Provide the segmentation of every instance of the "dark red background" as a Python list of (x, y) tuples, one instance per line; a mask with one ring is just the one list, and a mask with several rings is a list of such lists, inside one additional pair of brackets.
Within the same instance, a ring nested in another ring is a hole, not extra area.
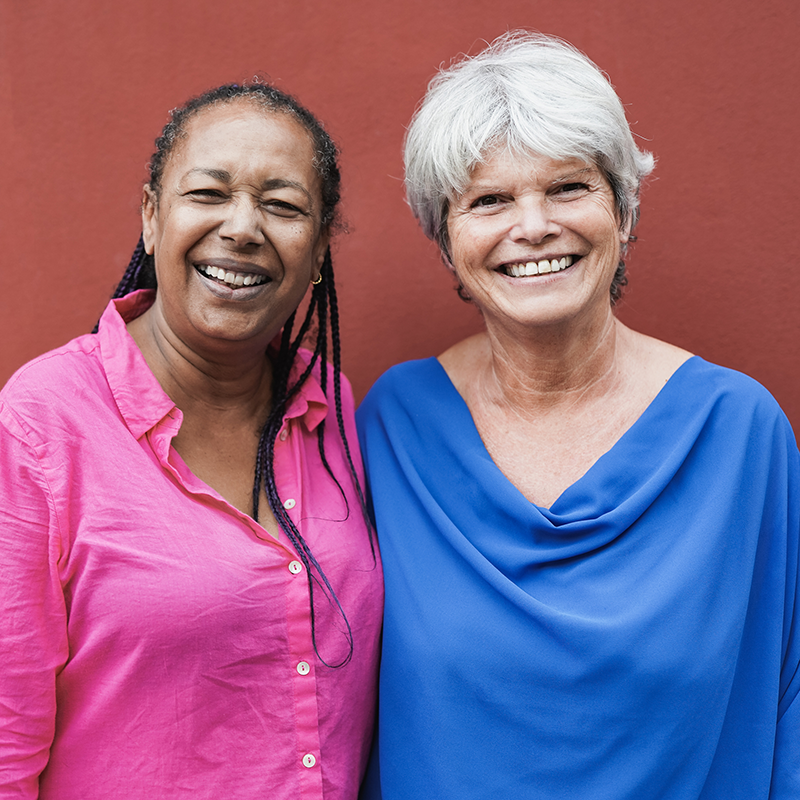
[(799, 4), (794, 0), (738, 0), (700, 4), (692, 0), (401, 0), (273, 1), (146, 0), (117, 4), (104, 0), (0, 0), (0, 150), (2, 154), (0, 338), (0, 383), (28, 359), (92, 328), (124, 267), (139, 233), (138, 205), (147, 161), (168, 109), (210, 86), (259, 74), (294, 93), (326, 122), (343, 150), (344, 212), (350, 231), (336, 242), (335, 261), (343, 303), (345, 367), (360, 396), (380, 372), (398, 360), (435, 354), (481, 325), (474, 310), (458, 301), (435, 250), (420, 234), (403, 201), (401, 151), (404, 128), (436, 67), (513, 27), (531, 27), (565, 37), (589, 54), (608, 73), (626, 104), (635, 132), (660, 161), (644, 196), (640, 239), (629, 259), (631, 286), (620, 315), (630, 325), (756, 377), (775, 394), (795, 424), (800, 426), (800, 280), (797, 245), (800, 211)]

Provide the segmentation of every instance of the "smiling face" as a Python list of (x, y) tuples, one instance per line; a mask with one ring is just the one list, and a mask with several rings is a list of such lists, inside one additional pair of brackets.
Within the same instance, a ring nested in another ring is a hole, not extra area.
[(611, 314), (609, 290), (620, 256), (620, 246), (629, 236), (629, 225), (620, 225), (611, 188), (598, 168), (579, 159), (555, 160), (539, 155), (519, 156), (502, 149), (477, 166), (465, 191), (450, 206), (447, 222), (451, 265), (465, 290), (484, 315), (487, 325), (533, 326), (559, 324), (592, 316), (602, 321)]
[(328, 243), (328, 231), (321, 226), (320, 179), (313, 165), (314, 153), (310, 136), (299, 122), (288, 114), (272, 112), (251, 101), (239, 100), (201, 110), (187, 122), (184, 136), (177, 141), (165, 165), (158, 197), (146, 186), (143, 205), (143, 232), (146, 252), (154, 254), (158, 287), (154, 309), (172, 333), (191, 347), (215, 340), (239, 341), (254, 340), (266, 347), (301, 301), (312, 279), (318, 275)]

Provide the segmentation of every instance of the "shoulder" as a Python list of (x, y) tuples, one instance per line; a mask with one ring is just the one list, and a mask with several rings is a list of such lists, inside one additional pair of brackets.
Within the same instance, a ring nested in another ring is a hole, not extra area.
[[(337, 372), (330, 362), (326, 362), (325, 377), (323, 382), (321, 364), (319, 358), (314, 365), (309, 376), (300, 388), (299, 395), (310, 403), (318, 401), (332, 406), (335, 383), (338, 377), (340, 389), (343, 413), (352, 417), (355, 406), (351, 384), (343, 372)], [(313, 357), (313, 353), (305, 348), (299, 348), (292, 366), (290, 376), (290, 386), (305, 372)]]
[(782, 411), (768, 390), (755, 380), (741, 372), (712, 363), (681, 348), (632, 330), (618, 322), (619, 341), (625, 343), (629, 359), (627, 366), (629, 371), (635, 374), (636, 380), (649, 382), (657, 390), (667, 384), (678, 391), (677, 396), (687, 405), (740, 414), (752, 414), (757, 410), (768, 415), (783, 416)]
[(745, 402), (749, 406), (756, 406), (780, 412), (777, 402), (768, 390), (756, 380), (739, 371), (709, 362), (697, 355), (684, 362), (679, 371), (686, 385), (704, 392), (712, 391), (714, 397), (735, 399), (739, 403)]
[(356, 412), (356, 420), (362, 447), (365, 451), (372, 441), (387, 439), (409, 443), (417, 434), (430, 435), (433, 428), (440, 429), (451, 416), (451, 405), (454, 397), (459, 398), (437, 358), (429, 358), (401, 363), (391, 368), (379, 378), (367, 394)]
[(694, 354), (682, 348), (632, 329), (615, 319), (615, 338), (617, 351), (621, 354), (621, 363), (640, 380), (655, 380), (663, 384)]
[(704, 418), (706, 431), (714, 431), (716, 437), (731, 441), (741, 439), (744, 447), (752, 448), (761, 443), (783, 441), (792, 451), (797, 449), (795, 435), (788, 420), (776, 400), (766, 388), (754, 379), (741, 372), (705, 361), (696, 355), (681, 366), (670, 383), (677, 401), (694, 409), (696, 414)]
[[(313, 353), (305, 348), (299, 348), (296, 355), (295, 362), (292, 368), (293, 371), (298, 370), (297, 375), (301, 374), (307, 367), (310, 363), (313, 357)], [(331, 361), (326, 361), (326, 385), (331, 386), (336, 375), (336, 371)], [(320, 360), (318, 359), (314, 365), (311, 374), (317, 382), (322, 383), (321, 377), (322, 373)], [(338, 376), (344, 391), (351, 392), (351, 386), (349, 380), (343, 372), (339, 371)]]
[(395, 399), (397, 402), (414, 401), (424, 394), (435, 391), (435, 380), (437, 375), (443, 375), (442, 367), (436, 358), (429, 358), (400, 363), (392, 367), (380, 376), (367, 394), (359, 409), (372, 407)]
[(69, 408), (74, 400), (85, 397), (99, 390), (108, 392), (106, 377), (100, 361), (98, 339), (93, 333), (78, 337), (65, 345), (42, 355), (24, 365), (12, 376), (0, 392), (0, 407), (5, 411), (11, 409), (22, 418), (28, 417), (39, 424), (52, 413), (52, 409)]

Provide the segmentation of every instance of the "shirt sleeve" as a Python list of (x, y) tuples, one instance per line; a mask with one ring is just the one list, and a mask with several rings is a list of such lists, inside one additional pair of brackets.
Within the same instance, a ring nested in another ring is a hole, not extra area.
[(66, 608), (58, 571), (61, 550), (55, 508), (37, 448), (30, 443), (29, 431), (7, 406), (0, 405), (0, 571), (0, 798), (34, 798), (38, 796), (39, 775), (46, 765), (54, 733), (56, 704), (55, 678), (68, 656)]
[(769, 800), (796, 800), (800, 795), (800, 700), (797, 696), (781, 717), (778, 723), (776, 740), (772, 782), (769, 796)]
[[(780, 705), (775, 744), (772, 782), (768, 800), (795, 800), (800, 797), (800, 697), (797, 692), (800, 688), (800, 668), (798, 664), (800, 645), (797, 628), (798, 620), (795, 616), (789, 634), (789, 649), (784, 667), (792, 673)], [(795, 597), (795, 610), (797, 610), (797, 602)]]
[(787, 572), (785, 622), (785, 638), (772, 779), (769, 800), (795, 800), (800, 797), (800, 695), (800, 604), (800, 459), (792, 432), (787, 423), (788, 476), (787, 531)]

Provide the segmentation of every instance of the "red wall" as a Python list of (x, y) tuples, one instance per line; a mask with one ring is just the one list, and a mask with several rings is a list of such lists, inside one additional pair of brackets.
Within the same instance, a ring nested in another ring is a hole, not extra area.
[(531, 27), (563, 36), (588, 53), (609, 74), (627, 106), (635, 131), (660, 160), (644, 196), (640, 239), (629, 259), (631, 285), (620, 315), (630, 325), (755, 376), (776, 395), (797, 428), (800, 424), (800, 267), (797, 246), (800, 211), (800, 161), (797, 156), (800, 7), (796, 0), (729, 0), (703, 4), (692, 0), (345, 0), (313, 3), (306, 0), (140, 0), (132, 4), (99, 0), (0, 0), (0, 143), (3, 189), (0, 199), (0, 249), (4, 281), (0, 299), (0, 383), (28, 359), (92, 328), (124, 267), (139, 233), (138, 204), (147, 161), (168, 109), (209, 86), (261, 74), (294, 93), (326, 122), (343, 151), (344, 212), (350, 233), (340, 236), (334, 251), (344, 316), (344, 365), (360, 396), (380, 372), (398, 360), (435, 354), (481, 325), (473, 309), (457, 300), (435, 250), (419, 232), (403, 202), (401, 152), (404, 127), (437, 66), (512, 27)]

